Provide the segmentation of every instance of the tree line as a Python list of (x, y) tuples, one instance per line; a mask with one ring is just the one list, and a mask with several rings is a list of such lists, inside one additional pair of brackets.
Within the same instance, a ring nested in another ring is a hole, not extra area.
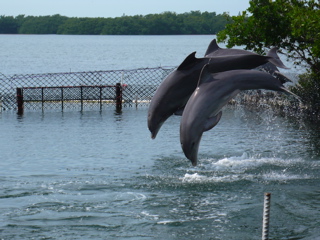
[(160, 14), (155, 14), (128, 16), (124, 15), (120, 17), (112, 18), (83, 18), (62, 16), (58, 14), (50, 16), (27, 16), (23, 15), (13, 16), (0, 16), (0, 34), (64, 34), (87, 35), (162, 35), (185, 34), (215, 34), (224, 29), (227, 22), (228, 13), (218, 14), (211, 12), (190, 11), (186, 13), (178, 14), (174, 12), (164, 12)]

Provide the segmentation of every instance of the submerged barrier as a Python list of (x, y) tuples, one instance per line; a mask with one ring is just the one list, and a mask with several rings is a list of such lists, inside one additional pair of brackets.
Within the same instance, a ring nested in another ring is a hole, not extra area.
[[(4, 110), (18, 110), (18, 114), (29, 109), (34, 110), (57, 109), (63, 111), (69, 109), (76, 109), (82, 111), (86, 109), (102, 109), (112, 106), (118, 109), (128, 106), (148, 106), (157, 88), (166, 76), (176, 68), (174, 67), (159, 67), (157, 68), (144, 68), (129, 70), (117, 70), (61, 73), (27, 74), (17, 74), (9, 76), (0, 73), (0, 112)], [(282, 112), (296, 112), (303, 107), (294, 102), (290, 102), (289, 98), (284, 98), (281, 93), (266, 91), (253, 91), (252, 90), (242, 92), (228, 104), (237, 104), (256, 109), (272, 108), (274, 110)]]
[(119, 83), (115, 85), (110, 85), (82, 86), (69, 86), (47, 87), (35, 87), (17, 88), (17, 103), (18, 113), (23, 113), (25, 103), (32, 103), (35, 105), (40, 102), (41, 108), (44, 109), (44, 104), (49, 102), (54, 103), (57, 105), (61, 105), (62, 112), (67, 103), (72, 104), (80, 103), (81, 112), (84, 108), (84, 104), (89, 102), (99, 104), (100, 110), (102, 110), (103, 103), (111, 103), (115, 102), (117, 110), (120, 110), (122, 107), (122, 90), (124, 86)]
[(160, 67), (156, 68), (146, 68), (127, 70), (94, 71), (84, 72), (51, 73), (39, 74), (17, 74), (9, 76), (0, 73), (0, 88), (1, 110), (9, 110), (11, 109), (21, 111), (28, 109), (40, 110), (49, 109), (78, 109), (82, 110), (86, 109), (97, 108), (101, 110), (105, 107), (112, 106), (119, 108), (123, 106), (139, 106), (148, 105), (156, 89), (162, 81), (176, 67)]

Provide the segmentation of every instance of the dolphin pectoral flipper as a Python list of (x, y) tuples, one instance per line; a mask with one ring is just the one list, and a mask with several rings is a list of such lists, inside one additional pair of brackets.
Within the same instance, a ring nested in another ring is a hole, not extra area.
[(222, 115), (222, 111), (221, 110), (218, 114), (212, 117), (211, 117), (208, 119), (207, 120), (204, 127), (204, 131), (207, 131), (211, 129), (217, 125), (220, 120)]
[(175, 113), (174, 111), (174, 115), (181, 116), (182, 116), (184, 110), (184, 106), (183, 108), (179, 108)]

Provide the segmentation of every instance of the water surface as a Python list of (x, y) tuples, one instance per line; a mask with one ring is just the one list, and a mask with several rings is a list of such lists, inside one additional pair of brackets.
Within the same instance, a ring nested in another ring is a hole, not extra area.
[[(179, 141), (179, 117), (175, 116), (166, 121), (155, 140), (151, 140), (147, 125), (147, 107), (125, 107), (119, 114), (112, 106), (101, 111), (87, 109), (82, 112), (70, 109), (64, 112), (57, 110), (34, 111), (28, 110), (21, 116), (12, 111), (1, 111), (0, 116), (0, 239), (209, 239), (261, 239), (263, 196), (266, 191), (272, 193), (270, 239), (319, 239), (320, 233), (320, 176), (320, 128), (295, 119), (286, 119), (275, 115), (270, 107), (258, 112), (230, 106), (223, 110), (222, 119), (216, 127), (204, 134), (199, 151), (199, 166), (195, 167), (183, 156)], [(177, 66), (190, 52), (197, 51), (197, 56), (202, 57), (213, 36), (68, 36), (46, 35), (0, 35), (1, 62), (0, 73), (7, 75), (35, 73), (128, 69), (163, 66)]]
[(0, 68), (0, 72), (6, 75), (11, 74), (69, 72), (93, 71), (106, 70), (118, 70), (165, 66), (176, 66), (180, 64), (186, 56), (192, 52), (197, 51), (197, 56), (202, 58), (210, 41), (215, 37), (214, 35), (160, 36), (112, 36), (106, 35), (100, 36), (54, 35), (0, 35), (1, 49), (0, 59), (2, 63)]
[(43, 238), (62, 239), (257, 239), (261, 236), (263, 192), (272, 192), (271, 223), (270, 235), (275, 239), (318, 239), (320, 221), (319, 217), (320, 183), (319, 130), (275, 116), (271, 113), (253, 113), (241, 108), (235, 109), (228, 107), (224, 112), (220, 123), (211, 131), (205, 133), (200, 146), (199, 166), (194, 168), (184, 156), (179, 145), (179, 117), (172, 117), (165, 123), (156, 140), (151, 139), (146, 127), (147, 108), (124, 108), (121, 114), (113, 110), (77, 112), (27, 112), (22, 117), (10, 112), (3, 112), (0, 117), (1, 146), (0, 179), (1, 183), (0, 198), (0, 236), (4, 239), (38, 239)]

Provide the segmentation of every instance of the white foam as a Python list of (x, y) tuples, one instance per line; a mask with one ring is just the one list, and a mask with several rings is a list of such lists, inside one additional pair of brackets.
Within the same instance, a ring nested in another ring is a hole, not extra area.
[[(185, 177), (180, 178), (181, 181), (185, 183), (190, 183), (209, 182), (232, 182), (241, 180), (244, 176), (235, 175), (230, 174), (222, 176), (209, 176), (201, 175), (197, 173), (191, 174), (186, 173), (184, 176)], [(245, 177), (252, 178), (248, 175), (246, 175)]]
[(283, 167), (287, 167), (298, 163), (304, 163), (305, 161), (301, 159), (292, 159), (270, 158), (265, 158), (258, 156), (249, 156), (249, 154), (245, 153), (243, 155), (239, 157), (239, 156), (228, 157), (221, 159), (217, 161), (213, 160), (211, 162), (211, 167), (212, 167), (216, 170), (220, 170), (237, 171), (241, 171), (249, 169), (253, 169), (266, 164), (271, 165)]
[(157, 222), (157, 224), (161, 224), (164, 225), (172, 223), (176, 223), (178, 221), (166, 220), (165, 221), (161, 221)]
[[(198, 168), (189, 169), (187, 173), (182, 177), (178, 178), (184, 183), (221, 182), (233, 182), (245, 180), (250, 181), (283, 181), (299, 179), (309, 179), (313, 177), (302, 174), (298, 174), (293, 170), (297, 167), (305, 166), (306, 164), (311, 165), (315, 163), (305, 161), (302, 159), (294, 159), (268, 158), (250, 156), (246, 152), (241, 156), (225, 157), (219, 160), (209, 159), (202, 160), (202, 165)], [(275, 167), (279, 170), (270, 170)]]
[(116, 199), (117, 200), (136, 201), (134, 200), (145, 200), (147, 198), (146, 195), (145, 195), (141, 193), (129, 192), (125, 192), (123, 193), (117, 194)]
[(199, 175), (198, 173), (190, 174), (186, 173), (184, 177), (179, 179), (183, 181), (181, 182), (201, 182), (207, 178), (204, 176)]
[(304, 175), (290, 174), (283, 171), (284, 172), (280, 172), (270, 171), (272, 172), (261, 174), (260, 178), (261, 177), (263, 180), (272, 181), (286, 181), (291, 180), (306, 179), (310, 179), (311, 177), (312, 176)]
[(159, 215), (157, 215), (151, 214), (146, 211), (142, 211), (141, 214), (143, 216), (148, 217), (146, 218), (151, 218), (155, 220), (158, 220), (159, 219)]

